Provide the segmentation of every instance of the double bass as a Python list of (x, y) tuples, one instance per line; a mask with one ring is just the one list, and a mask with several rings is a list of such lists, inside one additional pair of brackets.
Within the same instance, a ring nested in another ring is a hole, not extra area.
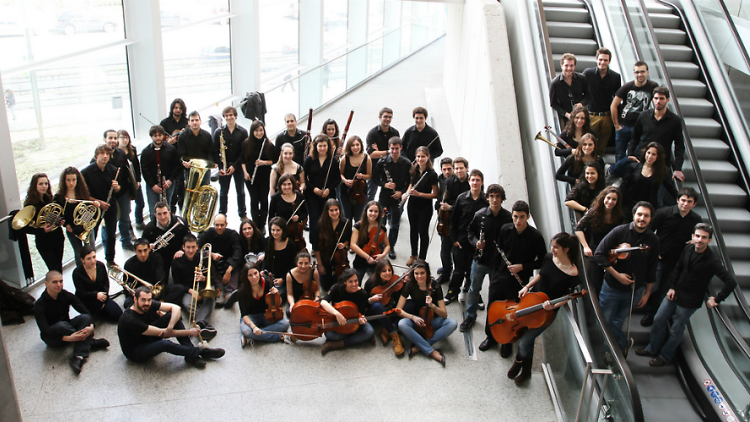
[[(334, 315), (329, 314), (326, 310), (321, 307), (320, 303), (309, 300), (300, 300), (293, 305), (290, 315), (290, 324), (293, 335), (306, 336), (299, 340), (310, 340), (321, 336), (324, 332), (331, 331), (346, 335), (355, 333), (359, 328), (359, 322), (360, 314), (356, 304), (350, 301), (344, 301), (331, 305), (347, 319), (345, 325), (340, 325)], [(394, 309), (381, 314), (366, 317), (367, 321), (385, 318), (395, 312), (400, 312), (400, 310)]]

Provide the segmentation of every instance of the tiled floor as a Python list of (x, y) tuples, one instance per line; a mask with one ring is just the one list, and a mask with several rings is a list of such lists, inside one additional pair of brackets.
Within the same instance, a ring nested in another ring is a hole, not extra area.
[[(447, 369), (425, 356), (396, 359), (391, 347), (367, 344), (320, 356), (321, 339), (292, 345), (266, 344), (240, 349), (239, 311), (236, 306), (231, 310), (217, 310), (211, 320), (219, 333), (210, 345), (227, 349), (226, 356), (201, 370), (186, 366), (181, 357), (162, 355), (145, 364), (134, 364), (125, 359), (119, 349), (115, 325), (103, 322), (97, 324), (97, 336), (107, 337), (113, 344), (108, 351), (93, 352), (79, 377), (74, 376), (66, 363), (72, 349), (60, 351), (45, 348), (32, 318), (22, 325), (2, 327), (9, 354), (24, 421), (73, 421), (96, 420), (116, 421), (169, 419), (210, 421), (243, 420), (396, 420), (482, 420), (553, 421), (555, 417), (544, 380), (537, 362), (533, 378), (527, 386), (518, 388), (505, 376), (512, 359), (501, 359), (497, 349), (484, 353), (478, 352), (477, 360), (469, 360), (463, 334), (456, 331), (441, 345), (447, 357)], [(320, 112), (316, 120), (331, 117), (344, 122), (349, 110), (355, 109), (355, 116), (349, 133), (364, 137), (369, 129), (377, 124), (377, 111), (385, 105), (395, 110), (393, 125), (403, 132), (412, 123), (411, 110), (416, 106), (426, 104), (425, 91), (430, 93), (429, 107), (448, 156), (457, 155), (455, 136), (444, 103), (440, 105), (444, 41), (439, 41)], [(397, 248), (399, 265), (409, 256), (408, 220), (405, 214)], [(439, 267), (439, 237), (434, 237), (427, 258), (434, 268)], [(474, 329), (474, 347), (483, 339), (483, 311)], [(460, 308), (455, 304), (449, 306), (449, 315), (461, 322)], [(228, 225), (236, 228), (240, 222), (231, 210)], [(65, 274), (66, 288), (73, 290), (69, 269)], [(118, 262), (122, 263), (128, 255), (118, 250)]]

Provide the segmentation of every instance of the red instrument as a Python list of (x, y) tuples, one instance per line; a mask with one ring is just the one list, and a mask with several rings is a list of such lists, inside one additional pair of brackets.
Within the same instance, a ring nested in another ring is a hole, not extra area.
[(404, 281), (414, 270), (415, 266), (412, 266), (407, 272), (400, 276), (400, 277), (394, 274), (390, 280), (383, 285), (374, 287), (371, 292), (371, 295), (381, 294), (382, 298), (378, 301), (385, 306), (390, 302), (392, 295), (397, 292), (401, 291), (405, 283)]
[[(452, 211), (448, 210), (444, 210), (440, 209), (438, 216), (437, 231), (444, 237), (450, 237), (450, 223), (451, 215)], [(446, 189), (441, 202), (445, 202), (448, 194), (447, 187)]]
[[(357, 331), (359, 327), (359, 321), (360, 315), (357, 307), (353, 302), (347, 301), (343, 301), (335, 304), (332, 306), (346, 318), (346, 324), (340, 325), (335, 316), (330, 314), (321, 307), (319, 302), (307, 300), (300, 300), (293, 305), (290, 315), (290, 324), (292, 333), (306, 336), (308, 337), (300, 340), (309, 340), (313, 338), (320, 337), (325, 331), (333, 331), (343, 334), (351, 334)], [(401, 312), (395, 309), (379, 315), (365, 317), (368, 321), (378, 319), (384, 318), (395, 312)]]
[[(429, 339), (433, 337), (434, 333), (434, 328), (432, 325), (432, 321), (434, 317), (434, 310), (426, 304), (419, 310), (419, 317), (423, 319), (425, 325), (421, 326), (417, 325), (415, 328), (425, 339)], [(430, 279), (430, 284), (427, 291), (427, 296), (431, 296), (433, 290), (434, 280)]]
[(619, 260), (625, 260), (630, 258), (632, 251), (641, 250), (648, 250), (651, 248), (646, 245), (642, 245), (634, 247), (627, 243), (622, 243), (616, 248), (611, 250), (608, 254), (607, 258), (610, 263), (615, 264)]
[(317, 268), (317, 262), (313, 262), (310, 275), (309, 280), (303, 282), (303, 291), (302, 295), (300, 299), (308, 300), (312, 300), (314, 301), (316, 297), (316, 293), (319, 289), (318, 284), (314, 279), (314, 274)]
[(333, 272), (336, 279), (341, 275), (344, 270), (350, 268), (347, 252), (346, 248), (340, 249), (336, 248), (334, 252), (333, 259)]
[(297, 248), (298, 252), (306, 248), (306, 243), (303, 234), (307, 219), (300, 219), (296, 222), (292, 221), (294, 216), (306, 200), (302, 200), (299, 205), (298, 204), (290, 217), (287, 221), (287, 234), (289, 239), (294, 242)]
[[(266, 294), (265, 299), (267, 306), (265, 314), (265, 319), (272, 323), (283, 319), (283, 308), (281, 307), (282, 301), (278, 291), (272, 294), (273, 293)], [(270, 279), (273, 279), (272, 275)]]
[(365, 155), (362, 161), (356, 170), (353, 178), (352, 185), (349, 189), (349, 198), (350, 202), (354, 205), (361, 205), (365, 203), (367, 198), (367, 182), (363, 179), (357, 179), (356, 176), (359, 173), (362, 166), (366, 161), (367, 156)]
[(387, 209), (383, 208), (384, 214), (377, 228), (370, 229), (368, 233), (369, 237), (369, 241), (361, 248), (363, 252), (371, 256), (381, 254), (383, 251), (383, 246), (386, 239), (386, 235), (384, 229), (383, 231), (384, 224), (387, 219)]
[[(508, 344), (518, 341), (527, 329), (546, 327), (552, 323), (554, 316), (554, 311), (548, 311), (543, 308), (543, 303), (549, 299), (545, 293), (539, 292), (530, 292), (517, 302), (515, 300), (495, 301), (487, 308), (488, 320), (493, 338), (500, 344)], [(561, 297), (549, 302), (553, 305), (564, 301), (581, 297), (587, 294), (586, 289), (582, 291)]]

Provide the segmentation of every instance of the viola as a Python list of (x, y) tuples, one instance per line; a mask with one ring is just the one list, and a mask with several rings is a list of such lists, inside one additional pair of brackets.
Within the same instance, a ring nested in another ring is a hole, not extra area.
[[(515, 300), (495, 301), (487, 308), (488, 320), (493, 338), (500, 344), (508, 344), (518, 341), (526, 330), (549, 326), (554, 318), (554, 310), (546, 311), (542, 305), (549, 299), (545, 293), (539, 292), (530, 292), (517, 302)], [(553, 305), (568, 300), (584, 296), (588, 293), (584, 290), (549, 301)]]
[(265, 314), (265, 319), (272, 323), (283, 319), (283, 309), (281, 305), (282, 301), (278, 291), (275, 293), (270, 293), (266, 294), (265, 299), (267, 306)]
[(344, 270), (350, 268), (349, 260), (348, 260), (346, 248), (339, 249), (337, 247), (334, 252), (333, 259), (333, 263), (332, 267), (333, 269), (333, 273), (336, 279), (341, 275)]
[(372, 295), (382, 294), (382, 298), (378, 301), (385, 306), (389, 303), (393, 294), (402, 290), (405, 283), (405, 279), (412, 273), (415, 267), (413, 265), (407, 272), (400, 276), (395, 275), (383, 285), (374, 287), (371, 292)]
[(303, 235), (307, 219), (303, 219), (296, 222), (290, 221), (287, 225), (287, 234), (289, 239), (294, 242), (299, 252), (306, 248), (306, 242)]
[[(437, 231), (444, 237), (450, 237), (450, 223), (451, 215), (452, 211), (448, 210), (444, 210), (440, 209), (438, 216)], [(447, 187), (446, 189), (441, 202), (445, 202), (447, 198), (448, 192)]]
[(611, 264), (615, 264), (619, 260), (625, 260), (630, 258), (633, 251), (640, 250), (648, 250), (651, 248), (647, 245), (642, 245), (634, 247), (627, 243), (622, 243), (616, 248), (609, 251), (607, 258)]
[[(423, 319), (425, 325), (421, 326), (417, 325), (415, 328), (425, 339), (429, 339), (433, 337), (434, 333), (434, 328), (432, 325), (432, 321), (434, 317), (434, 310), (426, 304), (419, 311), (419, 317)], [(431, 296), (433, 289), (434, 281), (431, 278), (429, 288), (428, 286), (427, 296)]]
[(354, 205), (362, 205), (366, 202), (367, 196), (367, 182), (363, 179), (359, 179), (355, 178), (352, 182), (352, 186), (350, 188), (350, 193), (349, 198), (350, 202)]
[(363, 252), (371, 256), (381, 254), (383, 251), (383, 246), (386, 239), (386, 235), (384, 229), (383, 231), (384, 224), (387, 219), (387, 209), (383, 208), (384, 214), (377, 228), (373, 228), (369, 230), (368, 235), (369, 239), (368, 243), (361, 248)]
[[(290, 324), (292, 333), (306, 336), (299, 340), (310, 340), (321, 336), (324, 332), (333, 331), (346, 335), (356, 332), (359, 327), (359, 321), (360, 315), (356, 304), (350, 301), (343, 301), (335, 304), (332, 306), (346, 318), (346, 323), (341, 326), (335, 316), (330, 314), (321, 307), (320, 303), (308, 300), (300, 300), (293, 305), (290, 315)], [(385, 318), (395, 312), (400, 312), (400, 310), (394, 309), (381, 314), (366, 317), (367, 321)]]
[(301, 299), (310, 300), (315, 300), (316, 293), (319, 289), (318, 284), (314, 279), (314, 274), (317, 268), (317, 262), (313, 262), (311, 271), (309, 279), (303, 283), (303, 291)]

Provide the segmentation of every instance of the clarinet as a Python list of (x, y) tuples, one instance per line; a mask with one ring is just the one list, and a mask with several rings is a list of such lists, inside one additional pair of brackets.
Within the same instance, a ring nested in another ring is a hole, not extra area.
[[(483, 217), (480, 223), (480, 231), (479, 242), (484, 244), (485, 240), (484, 219)], [(484, 249), (479, 249), (477, 252), (477, 257), (481, 259), (483, 255)]]
[(154, 147), (156, 160), (157, 174), (157, 180), (158, 184), (161, 189), (161, 193), (159, 195), (159, 200), (162, 202), (166, 202), (166, 196), (164, 190), (164, 184), (163, 177), (161, 169), (161, 160), (160, 153), (161, 147)]
[[(506, 268), (507, 266), (508, 268), (512, 265), (511, 263), (502, 249), (496, 244), (496, 248), (506, 264)], [(517, 273), (513, 274), (516, 279), (519, 283), (521, 287), (525, 287), (524, 283), (522, 281), (518, 275)]]
[[(250, 181), (251, 186), (254, 182), (257, 171), (259, 166), (256, 164), (252, 175)], [(268, 137), (264, 137), (264, 139), (261, 145), (260, 151), (259, 153), (258, 160), (260, 160), (263, 152), (263, 149), (265, 145), (267, 138)]]

